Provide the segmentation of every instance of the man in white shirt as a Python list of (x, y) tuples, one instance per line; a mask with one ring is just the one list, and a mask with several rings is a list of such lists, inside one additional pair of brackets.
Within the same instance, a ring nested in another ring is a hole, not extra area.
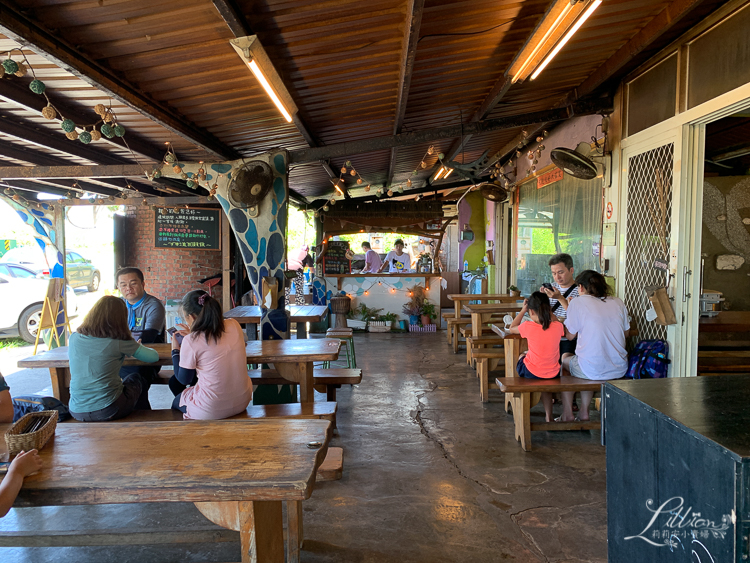
[(372, 250), (370, 243), (364, 240), (361, 245), (362, 249), (365, 254), (365, 265), (361, 273), (377, 273), (382, 266), (382, 262), (378, 253)]
[(404, 247), (404, 243), (402, 239), (397, 239), (394, 244), (394, 249), (387, 254), (383, 263), (378, 271), (379, 274), (387, 265), (389, 268), (389, 273), (407, 273), (411, 271), (411, 257), (409, 253), (403, 251)]
[[(540, 290), (548, 295), (553, 314), (563, 323), (567, 317), (567, 308), (570, 301), (578, 296), (578, 288), (575, 284), (575, 277), (572, 257), (568, 254), (562, 253), (553, 256), (549, 261), (549, 264), (554, 281), (552, 284), (553, 289), (542, 286)], [(565, 353), (575, 354), (576, 341), (563, 338), (560, 343), (560, 351), (561, 355)]]

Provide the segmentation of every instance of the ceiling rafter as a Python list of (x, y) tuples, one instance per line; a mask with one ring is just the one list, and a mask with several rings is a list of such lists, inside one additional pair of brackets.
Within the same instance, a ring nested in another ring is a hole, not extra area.
[(239, 158), (240, 154), (210, 133), (192, 123), (172, 108), (153, 99), (125, 80), (121, 75), (99, 64), (47, 30), (12, 7), (6, 1), (0, 4), (0, 31), (8, 37), (36, 52), (62, 69), (69, 72), (113, 98), (129, 106), (168, 130), (220, 158), (231, 160)]
[[(407, 9), (402, 47), (402, 56), (399, 75), (396, 109), (393, 131), (394, 135), (401, 133), (404, 121), (418, 43), (425, 0), (407, 0)], [(391, 186), (395, 172), (397, 150), (394, 146), (391, 150), (386, 186)]]
[(294, 150), (289, 152), (289, 164), (307, 163), (329, 158), (341, 158), (359, 154), (399, 147), (427, 144), (441, 139), (454, 138), (463, 134), (476, 134), (525, 126), (542, 122), (562, 121), (575, 116), (588, 115), (600, 113), (611, 113), (613, 109), (613, 99), (609, 97), (599, 99), (583, 100), (562, 108), (495, 119), (490, 119), (468, 124), (460, 124), (437, 128), (427, 129), (390, 136), (329, 145), (317, 148)]
[[(0, 98), (12, 104), (29, 111), (40, 113), (47, 103), (45, 98), (32, 92), (28, 87), (29, 79), (0, 80)], [(158, 162), (163, 158), (165, 152), (163, 148), (153, 144), (128, 131), (127, 140), (119, 137), (108, 138), (102, 135), (101, 142), (109, 144), (120, 149), (129, 150)], [(58, 109), (61, 114), (77, 123), (90, 123), (96, 115), (86, 113), (87, 108), (74, 102), (66, 100), (54, 92), (47, 90), (47, 94), (52, 104)]]
[[(254, 34), (246, 18), (239, 7), (234, 0), (212, 0), (219, 14), (225, 22), (235, 37), (242, 37), (249, 36)], [(292, 117), (292, 122), (310, 147), (316, 147), (320, 146), (319, 142), (313, 136), (298, 111)], [(319, 163), (326, 172), (330, 179), (338, 179), (339, 175), (327, 160), (320, 160)], [(347, 189), (343, 187), (343, 193), (346, 200), (351, 197)]]

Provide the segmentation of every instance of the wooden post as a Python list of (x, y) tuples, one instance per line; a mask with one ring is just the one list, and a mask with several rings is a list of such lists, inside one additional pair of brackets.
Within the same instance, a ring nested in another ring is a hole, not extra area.
[(222, 308), (225, 312), (231, 309), (231, 296), (232, 292), (231, 283), (231, 272), (232, 270), (230, 258), (230, 243), (231, 229), (227, 217), (225, 213), (221, 213), (221, 224), (220, 228), (221, 236), (222, 272)]

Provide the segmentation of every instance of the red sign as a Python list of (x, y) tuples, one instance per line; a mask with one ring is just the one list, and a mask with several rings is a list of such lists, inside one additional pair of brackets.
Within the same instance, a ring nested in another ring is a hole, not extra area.
[(563, 179), (563, 171), (557, 168), (549, 172), (538, 177), (538, 183), (537, 188), (539, 189), (548, 185), (552, 183)]
[(610, 202), (608, 202), (606, 208), (606, 215), (607, 219), (611, 219), (613, 214), (613, 204)]

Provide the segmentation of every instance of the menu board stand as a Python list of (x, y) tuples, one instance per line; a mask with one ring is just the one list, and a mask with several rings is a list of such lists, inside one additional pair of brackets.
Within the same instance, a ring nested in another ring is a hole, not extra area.
[(351, 273), (351, 261), (346, 257), (349, 250), (349, 241), (328, 241), (326, 253), (323, 258), (323, 270), (324, 274), (347, 274)]

